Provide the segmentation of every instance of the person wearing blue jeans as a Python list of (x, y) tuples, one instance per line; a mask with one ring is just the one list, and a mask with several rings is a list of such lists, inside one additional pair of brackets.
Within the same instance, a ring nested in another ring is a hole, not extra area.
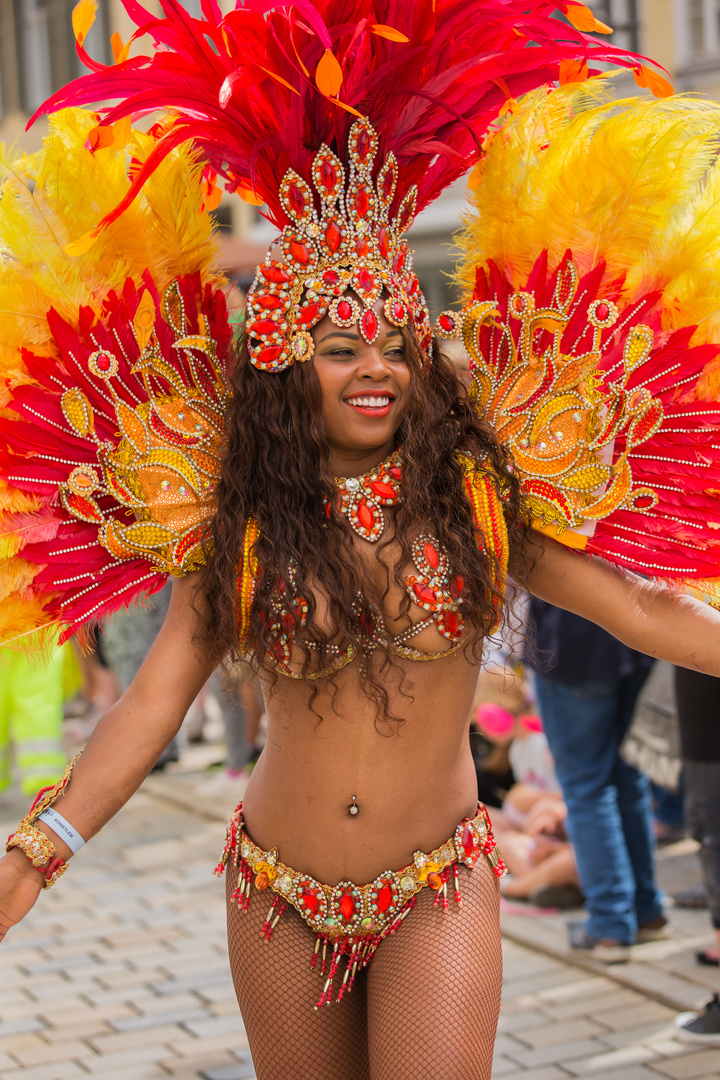
[(537, 702), (567, 808), (566, 827), (575, 853), (581, 885), (586, 898), (587, 923), (570, 923), (570, 945), (609, 963), (627, 959), (630, 944), (663, 936), (665, 928), (661, 894), (655, 882), (651, 792), (648, 778), (620, 758), (619, 749), (631, 722), (636, 701), (654, 661), (630, 649), (590, 622), (533, 598), (530, 611), (529, 645), (526, 663), (535, 669)]

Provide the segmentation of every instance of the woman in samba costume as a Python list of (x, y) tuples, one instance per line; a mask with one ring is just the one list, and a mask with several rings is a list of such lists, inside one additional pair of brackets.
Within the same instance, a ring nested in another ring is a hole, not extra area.
[[(719, 409), (713, 400), (712, 361), (717, 352), (688, 321), (689, 309), (705, 318), (703, 282), (679, 295), (672, 285), (688, 260), (654, 275), (636, 273), (641, 240), (604, 265), (579, 227), (577, 253), (541, 252), (573, 231), (568, 206), (531, 205), (523, 175), (556, 190), (565, 146), (595, 138), (613, 118), (567, 90), (556, 109), (542, 91), (487, 147), (477, 190), (481, 230), (468, 239), (469, 307), (440, 317), (438, 335), (462, 334), (475, 366), (468, 396), (436, 346), (403, 233), (419, 209), (477, 160), (477, 143), (507, 101), (553, 79), (581, 79), (592, 56), (635, 67), (639, 82), (662, 84), (641, 62), (583, 33), (598, 26), (581, 4), (497, 0), (388, 3), (246, 3), (226, 17), (208, 0), (201, 22), (166, 0), (163, 19), (147, 22), (159, 49), (135, 60), (115, 38), (117, 65), (78, 80), (49, 103), (48, 110), (103, 98), (121, 101), (102, 118), (73, 109), (53, 119), (43, 154), (8, 166), (0, 220), (9, 259), (0, 280), (3, 361), (11, 394), (2, 417), (6, 562), (3, 642), (59, 625), (66, 633), (177, 576), (169, 618), (133, 686), (102, 719), (69, 780), (44, 793), (11, 839), (0, 869), (0, 924), (5, 931), (22, 917), (71, 856), (135, 791), (218, 660), (250, 652), (262, 678), (269, 719), (269, 741), (229, 827), (226, 848), (230, 961), (258, 1077), (401, 1077), (415, 1075), (489, 1076), (501, 981), (496, 881), (503, 868), (477, 790), (465, 729), (484, 641), (499, 619), (508, 565), (536, 594), (593, 619), (637, 648), (720, 675), (720, 617), (712, 608), (536, 535), (528, 545), (528, 522), (622, 565), (715, 597)], [(261, 203), (283, 234), (256, 275), (235, 359), (222, 282), (213, 270), (207, 207), (213, 205), (217, 172), (232, 190)], [(539, 225), (518, 252), (502, 240), (510, 197)], [(681, 138), (670, 105), (635, 125), (666, 128), (665, 153), (680, 159)], [(131, 130), (127, 118), (162, 104), (174, 110), (147, 134)], [(682, 183), (707, 168), (711, 134), (697, 118), (695, 161)], [(80, 53), (92, 3), (74, 13)], [(676, 460), (672, 479), (652, 467), (669, 455)], [(583, 133), (572, 128), (581, 110), (596, 117)], [(651, 189), (649, 181), (631, 202), (636, 217)], [(496, 218), (481, 196), (485, 187), (498, 195)], [(150, 20), (139, 4), (124, 0), (135, 21)], [(558, 7), (580, 30), (547, 18)]]

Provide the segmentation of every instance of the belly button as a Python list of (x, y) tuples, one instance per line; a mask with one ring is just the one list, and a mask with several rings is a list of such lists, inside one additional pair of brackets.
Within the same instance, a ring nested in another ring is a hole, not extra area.
[(350, 815), (354, 816), (359, 813), (359, 807), (356, 801), (356, 795), (353, 795), (351, 799), (351, 803), (348, 807), (348, 811)]

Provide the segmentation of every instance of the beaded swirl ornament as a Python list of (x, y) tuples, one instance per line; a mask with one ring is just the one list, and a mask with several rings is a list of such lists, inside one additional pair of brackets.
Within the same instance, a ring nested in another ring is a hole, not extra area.
[(296, 361), (305, 362), (315, 354), (311, 329), (327, 316), (340, 328), (358, 324), (363, 339), (370, 345), (377, 339), (381, 327), (373, 306), (386, 294), (383, 311), (388, 323), (399, 328), (411, 323), (423, 353), (429, 358), (432, 339), (428, 309), (416, 276), (406, 240), (401, 238), (416, 214), (417, 190), (413, 185), (402, 200), (394, 218), (390, 220), (390, 210), (398, 183), (398, 165), (394, 154), (389, 152), (373, 180), (379, 138), (367, 119), (360, 119), (351, 126), (348, 142), (349, 172), (325, 144), (314, 157), (311, 171), (315, 192), (292, 168), (285, 173), (280, 186), (280, 198), (290, 221), (281, 234), (282, 261), (273, 258), (271, 247), (263, 264), (259, 266), (247, 300), (247, 329), (250, 360), (257, 369), (280, 373)]

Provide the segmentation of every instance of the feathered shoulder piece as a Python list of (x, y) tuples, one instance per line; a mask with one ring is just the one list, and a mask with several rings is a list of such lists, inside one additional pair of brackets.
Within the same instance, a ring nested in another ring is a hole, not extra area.
[(461, 333), (473, 360), (473, 393), (511, 453), (538, 526), (562, 541), (657, 579), (672, 582), (716, 603), (720, 600), (720, 171), (717, 154), (720, 105), (692, 98), (611, 100), (607, 79), (530, 96), (501, 126), (472, 177), (473, 203), (461, 241), (464, 252), (459, 278), (471, 301), (460, 316), (447, 311), (440, 319), (442, 332)]
[(123, 217), (110, 226), (82, 259), (71, 252), (78, 239), (125, 195), (129, 187), (128, 168), (140, 169), (156, 143), (151, 135), (116, 128), (114, 144), (90, 154), (85, 147), (97, 115), (71, 109), (54, 117), (42, 153), (18, 159), (0, 149), (0, 477), (0, 644), (12, 643), (41, 628), (63, 637), (161, 585), (169, 574), (184, 573), (202, 562), (205, 523), (212, 510), (212, 490), (217, 475), (228, 390), (224, 372), (232, 338), (222, 280), (211, 267), (215, 252), (209, 215), (202, 207), (208, 188), (194, 150), (179, 148), (166, 157)]

